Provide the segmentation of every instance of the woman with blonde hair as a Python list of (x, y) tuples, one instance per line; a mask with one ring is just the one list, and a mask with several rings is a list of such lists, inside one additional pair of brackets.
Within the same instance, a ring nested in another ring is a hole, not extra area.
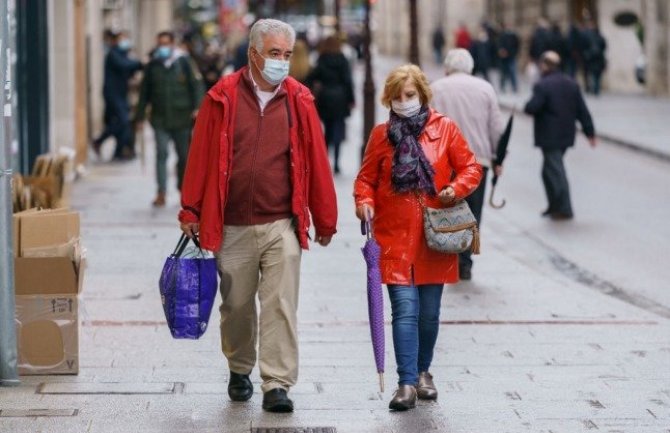
[(415, 407), (417, 398), (435, 400), (438, 394), (429, 371), (438, 332), (441, 297), (444, 284), (458, 282), (458, 256), (430, 250), (424, 239), (422, 205), (436, 208), (449, 206), (473, 192), (479, 183), (482, 175), (480, 166), (455, 123), (428, 106), (432, 96), (428, 81), (423, 72), (416, 65), (403, 65), (393, 70), (387, 77), (381, 103), (390, 108), (389, 121), (373, 128), (367, 145), (363, 162), (354, 185), (354, 193), (357, 217), (362, 220), (371, 219), (377, 240), (382, 250), (380, 265), (383, 283), (387, 284), (392, 308), (393, 343), (399, 378), (398, 387), (389, 405), (391, 410), (405, 410)]
[(310, 53), (309, 48), (306, 42), (301, 39), (296, 39), (292, 55), (290, 60), (289, 75), (302, 83), (304, 83), (311, 70), (310, 57), (309, 59)]

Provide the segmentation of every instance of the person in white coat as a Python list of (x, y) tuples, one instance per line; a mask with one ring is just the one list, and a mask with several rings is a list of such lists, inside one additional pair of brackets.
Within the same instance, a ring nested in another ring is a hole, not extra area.
[[(468, 50), (457, 48), (449, 51), (445, 59), (446, 76), (431, 83), (431, 89), (434, 95), (432, 105), (437, 111), (454, 120), (462, 132), (483, 170), (482, 179), (477, 189), (466, 200), (480, 225), (484, 200), (487, 172), (491, 167), (498, 176), (502, 173), (502, 166), (494, 164), (498, 141), (504, 129), (504, 122), (498, 104), (496, 93), (491, 84), (483, 79), (471, 75), (474, 67), (474, 61)], [(471, 280), (472, 254), (468, 251), (459, 255), (459, 274), (461, 280)]]

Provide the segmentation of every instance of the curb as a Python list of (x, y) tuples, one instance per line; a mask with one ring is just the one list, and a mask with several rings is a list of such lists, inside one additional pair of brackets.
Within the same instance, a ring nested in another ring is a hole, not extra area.
[[(643, 146), (639, 144), (604, 133), (596, 133), (596, 137), (607, 143), (611, 144), (639, 153), (648, 157), (659, 159), (665, 162), (670, 162), (670, 154)], [(500, 102), (500, 107), (506, 111), (512, 111), (514, 105), (506, 103)]]

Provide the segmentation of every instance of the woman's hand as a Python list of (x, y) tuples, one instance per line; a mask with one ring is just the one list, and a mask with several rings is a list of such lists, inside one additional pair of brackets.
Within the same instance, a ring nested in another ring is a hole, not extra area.
[(356, 209), (356, 215), (361, 221), (372, 220), (374, 216), (374, 210), (370, 205), (364, 204), (363, 204)]
[(181, 230), (190, 238), (193, 239), (195, 236), (199, 231), (199, 223), (182, 223), (180, 226)]
[(451, 186), (447, 186), (447, 187), (443, 189), (439, 192), (438, 197), (443, 204), (449, 204), (454, 202), (456, 197), (455, 196), (455, 192), (453, 187)]

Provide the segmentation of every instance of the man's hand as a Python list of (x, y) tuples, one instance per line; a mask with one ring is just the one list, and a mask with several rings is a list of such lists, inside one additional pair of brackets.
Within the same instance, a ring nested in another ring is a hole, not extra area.
[(374, 210), (371, 206), (367, 204), (363, 204), (356, 209), (356, 215), (361, 221), (372, 220), (374, 216)]
[(494, 175), (498, 177), (499, 177), (502, 175), (503, 171), (503, 166), (501, 165), (494, 164), (493, 169)]
[(315, 238), (315, 242), (316, 242), (322, 246), (324, 247), (328, 245), (331, 241), (332, 239), (332, 235), (330, 236), (323, 236), (317, 235)]
[(439, 192), (438, 197), (443, 204), (448, 204), (452, 203), (455, 199), (455, 191), (453, 187), (451, 186), (447, 186), (447, 187), (443, 189)]
[(180, 226), (181, 230), (190, 238), (193, 239), (195, 236), (199, 231), (199, 223), (182, 223)]
[(593, 137), (588, 137), (588, 140), (591, 147), (594, 148), (597, 146), (597, 139), (594, 135)]

